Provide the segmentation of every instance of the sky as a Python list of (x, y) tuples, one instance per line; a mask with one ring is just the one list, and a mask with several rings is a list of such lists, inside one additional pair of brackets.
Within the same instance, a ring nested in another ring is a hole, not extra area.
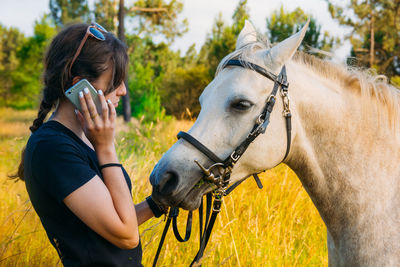
[[(190, 45), (195, 44), (198, 51), (204, 42), (214, 23), (216, 16), (221, 12), (224, 20), (230, 24), (232, 21), (231, 17), (239, 0), (183, 0), (184, 8), (180, 16), (181, 19), (187, 18), (189, 23), (189, 31), (182, 37), (177, 39), (172, 47), (175, 51), (179, 49), (184, 53)], [(322, 32), (327, 31), (333, 36), (343, 37), (349, 30), (337, 24), (331, 17), (328, 11), (326, 0), (248, 0), (248, 6), (250, 10), (250, 19), (254, 26), (264, 34), (266, 26), (266, 19), (275, 10), (279, 9), (282, 4), (286, 11), (292, 11), (298, 7), (302, 8), (305, 12), (312, 15), (321, 26)], [(0, 23), (8, 27), (11, 26), (16, 27), (27, 35), (32, 35), (34, 22), (44, 14), (49, 12), (48, 0), (0, 0)], [(345, 42), (343, 46), (334, 51), (337, 61), (343, 61), (350, 51), (350, 46), (349, 42)], [(126, 3), (132, 2), (132, 0), (127, 0)], [(89, 0), (90, 4), (94, 0)]]

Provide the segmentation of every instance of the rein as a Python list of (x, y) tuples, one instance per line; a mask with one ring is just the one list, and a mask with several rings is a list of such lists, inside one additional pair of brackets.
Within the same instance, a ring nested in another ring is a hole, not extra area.
[[(196, 264), (198, 267), (208, 242), (217, 216), (221, 209), (222, 202), (222, 198), (232, 192), (243, 180), (239, 181), (228, 187), (233, 167), (242, 156), (249, 146), (260, 134), (264, 134), (269, 123), (271, 114), (276, 101), (277, 94), (280, 88), (281, 95), (283, 102), (283, 115), (286, 121), (287, 141), (287, 147), (285, 155), (282, 161), (285, 160), (290, 150), (291, 142), (291, 114), (289, 106), (288, 84), (286, 73), (286, 67), (283, 66), (278, 76), (272, 73), (260, 66), (253, 63), (239, 60), (229, 60), (224, 67), (231, 66), (237, 66), (253, 70), (274, 82), (273, 90), (268, 97), (263, 110), (256, 120), (255, 124), (246, 139), (242, 141), (224, 161), (190, 134), (182, 131), (178, 133), (177, 137), (183, 139), (192, 145), (215, 163), (207, 169), (196, 160), (194, 161), (202, 171), (204, 175), (202, 179), (212, 184), (216, 187), (212, 192), (206, 194), (206, 216), (203, 228), (203, 198), (199, 207), (200, 243), (200, 247), (198, 252), (190, 265)], [(169, 212), (168, 216), (159, 245), (153, 264), (155, 267), (158, 260), (162, 246), (166, 236), (169, 226), (173, 221), (173, 231), (175, 236), (179, 242), (185, 242), (189, 240), (191, 232), (192, 220), (192, 211), (189, 211), (186, 228), (185, 238), (182, 238), (177, 227), (177, 217), (179, 214), (179, 208), (173, 206)], [(256, 172), (253, 176), (260, 190), (263, 186)]]

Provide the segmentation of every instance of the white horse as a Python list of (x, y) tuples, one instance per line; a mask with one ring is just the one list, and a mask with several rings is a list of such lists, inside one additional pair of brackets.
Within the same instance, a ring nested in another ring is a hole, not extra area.
[[(282, 114), (282, 99), (278, 96), (266, 133), (258, 136), (234, 167), (231, 177), (231, 183), (244, 179), (252, 174), (264, 171), (284, 162), (296, 173), (319, 212), (327, 228), (329, 260), (329, 266), (395, 266), (400, 264), (400, 129), (399, 91), (380, 77), (318, 59), (309, 55), (296, 52), (304, 36), (307, 25), (299, 32), (271, 48), (266, 42), (258, 41), (256, 31), (247, 21), (237, 40), (236, 50), (221, 61), (216, 77), (205, 89), (200, 98), (201, 112), (189, 133), (219, 156), (225, 158), (246, 138), (263, 108), (274, 83), (253, 70), (231, 66), (224, 68), (224, 62), (237, 58), (255, 63), (276, 74), (286, 65), (289, 84), (290, 104), (293, 126), (290, 151), (287, 157), (283, 160), (287, 145), (285, 120)], [(207, 183), (198, 186), (203, 174), (193, 160), (197, 160), (206, 167), (213, 164), (208, 158), (185, 140), (180, 139), (164, 155), (153, 170), (150, 180), (153, 186), (153, 197), (161, 203), (193, 210), (199, 206), (202, 195), (211, 189)]]

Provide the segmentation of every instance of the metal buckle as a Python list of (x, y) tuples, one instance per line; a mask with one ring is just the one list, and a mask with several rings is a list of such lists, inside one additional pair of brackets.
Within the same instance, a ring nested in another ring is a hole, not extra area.
[(256, 124), (260, 125), (261, 124), (265, 121), (261, 118), (263, 114), (260, 114), (256, 120)]
[(226, 190), (222, 187), (219, 187), (214, 193), (213, 211), (214, 212), (220, 212), (221, 210), (222, 203), (223, 199), (222, 199), (224, 195), (225, 191)]
[(266, 102), (270, 102), (273, 97), (274, 101), (276, 100), (276, 96), (272, 94), (270, 95), (269, 96), (266, 101)]
[(220, 199), (215, 198), (213, 204), (213, 212), (220, 212), (221, 210), (222, 202), (222, 198)]
[(231, 155), (230, 156), (230, 157), (235, 164), (239, 159), (240, 157), (240, 155), (238, 155), (234, 156), (235, 152), (234, 150)]
[(281, 94), (283, 102), (283, 116), (286, 117), (291, 113), (290, 110), (290, 98), (287, 90), (281, 90)]

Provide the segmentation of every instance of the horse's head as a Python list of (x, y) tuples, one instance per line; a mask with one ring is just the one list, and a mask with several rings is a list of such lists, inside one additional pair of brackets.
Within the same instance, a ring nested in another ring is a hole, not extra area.
[[(189, 130), (189, 134), (194, 137), (222, 159), (227, 158), (238, 145), (248, 136), (263, 109), (275, 83), (251, 69), (231, 66), (225, 67), (226, 62), (231, 59), (239, 59), (254, 63), (277, 75), (285, 63), (291, 59), (303, 39), (308, 24), (299, 32), (271, 48), (265, 43), (258, 41), (255, 29), (247, 20), (237, 40), (236, 50), (222, 60), (218, 68), (216, 77), (205, 89), (200, 97), (201, 111), (193, 127)], [(202, 180), (204, 174), (194, 160), (205, 166), (210, 166), (214, 163), (195, 147), (185, 140), (180, 139), (167, 151), (155, 167), (151, 175), (150, 180), (153, 187), (153, 197), (161, 203), (171, 206), (177, 206), (191, 210), (195, 209), (199, 206), (202, 195), (211, 190), (210, 185)], [(254, 173), (258, 173), (271, 168), (283, 161), (287, 146), (285, 120), (282, 115), (283, 109), (282, 99), (277, 94), (275, 106), (270, 118), (270, 123), (266, 132), (258, 136), (248, 148), (241, 159), (236, 163), (230, 178), (231, 183), (244, 179)]]

